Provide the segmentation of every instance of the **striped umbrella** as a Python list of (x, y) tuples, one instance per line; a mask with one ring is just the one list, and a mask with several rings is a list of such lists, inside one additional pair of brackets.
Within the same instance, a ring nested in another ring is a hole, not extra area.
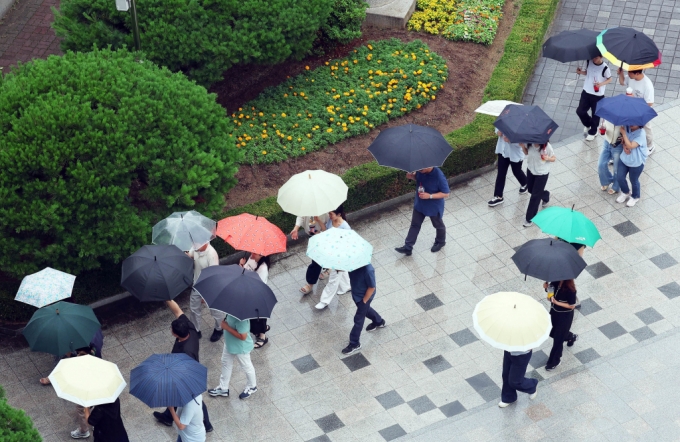
[(130, 393), (152, 408), (165, 407), (182, 407), (194, 398), (207, 390), (207, 368), (186, 354), (182, 353), (174, 354), (153, 354), (130, 372)]
[(652, 68), (659, 66), (662, 61), (662, 57), (661, 53), (653, 40), (642, 32), (632, 28), (618, 27), (616, 28), (606, 29), (597, 36), (597, 47), (601, 54), (616, 66), (619, 66), (628, 71)]

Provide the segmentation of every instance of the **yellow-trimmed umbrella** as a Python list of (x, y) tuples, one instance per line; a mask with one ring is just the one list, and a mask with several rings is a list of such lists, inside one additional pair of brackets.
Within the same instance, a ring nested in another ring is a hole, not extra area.
[(62, 359), (48, 377), (58, 396), (68, 401), (87, 407), (114, 402), (127, 385), (116, 364), (101, 359), (90, 355)]
[(474, 327), (482, 339), (494, 347), (508, 351), (526, 351), (537, 347), (548, 338), (551, 328), (551, 321), (548, 312), (538, 301), (524, 294), (513, 292), (499, 292), (485, 297), (476, 306), (473, 312), (473, 321)]

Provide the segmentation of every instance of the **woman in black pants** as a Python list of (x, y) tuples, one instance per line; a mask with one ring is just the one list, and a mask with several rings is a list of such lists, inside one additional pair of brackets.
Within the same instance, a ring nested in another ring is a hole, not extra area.
[(550, 372), (560, 364), (563, 351), (563, 344), (566, 340), (567, 344), (570, 348), (579, 337), (570, 331), (574, 316), (574, 309), (576, 305), (576, 289), (574, 279), (570, 280), (558, 281), (549, 283), (545, 282), (543, 286), (550, 295), (551, 290), (554, 290), (554, 295), (549, 298), (551, 304), (550, 315), (551, 317), (552, 329), (549, 336), (553, 338), (553, 345), (545, 369)]
[(523, 227), (531, 227), (533, 224), (532, 219), (537, 214), (541, 200), (543, 208), (548, 204), (550, 197), (550, 192), (545, 190), (552, 163), (556, 161), (553, 149), (550, 143), (540, 144), (525, 144), (519, 143), (526, 157), (527, 169), (527, 184), (528, 190), (531, 195)]

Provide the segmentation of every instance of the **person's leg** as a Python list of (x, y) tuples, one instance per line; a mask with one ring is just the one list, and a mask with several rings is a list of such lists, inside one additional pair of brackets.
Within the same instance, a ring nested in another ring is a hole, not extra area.
[(517, 401), (517, 392), (511, 385), (509, 378), (510, 369), (511, 365), (511, 357), (510, 352), (504, 351), (503, 363), (502, 376), (502, 382), (501, 401), (507, 404)]
[(653, 150), (653, 145), (654, 147), (653, 140), (653, 135), (651, 122), (650, 120), (643, 128), (645, 132), (647, 144), (649, 150)]
[(196, 330), (200, 332), (201, 330), (201, 316), (202, 302), (202, 298), (199, 293), (192, 289), (190, 296), (190, 305), (189, 303), (190, 311), (190, 320), (193, 324)]
[(565, 341), (569, 330), (563, 330), (563, 326), (559, 325), (557, 327), (553, 326), (553, 331), (552, 335), (553, 339), (553, 345), (551, 350), (549, 356), (546, 366), (551, 367), (556, 366), (560, 361), (562, 356), (563, 350), (563, 344)]
[(533, 352), (530, 352), (525, 354), (517, 356), (511, 356), (511, 364), (508, 377), (511, 386), (514, 390), (529, 394), (535, 393), (538, 380), (525, 377), (527, 368)]
[(77, 421), (78, 425), (78, 429), (82, 435), (83, 434), (89, 432), (90, 428), (86, 418), (85, 419), (84, 407), (80, 406), (81, 405), (76, 405), (76, 409), (78, 418)]
[(350, 333), (350, 345), (356, 346), (360, 344), (360, 336), (363, 329), (364, 324), (367, 313), (369, 309), (369, 305), (364, 303), (363, 301), (358, 301), (360, 302), (355, 302), (357, 309), (354, 318), (354, 325)]
[(366, 314), (365, 316), (373, 323), (377, 324), (382, 323), (383, 319), (378, 312), (374, 310), (371, 306), (372, 300), (369, 300), (369, 301), (367, 305)]
[(351, 290), (351, 286), (349, 277), (349, 273), (346, 271), (342, 271), (338, 272), (338, 282), (339, 280), (337, 294), (342, 294), (346, 293)]
[(441, 245), (445, 245), (446, 241), (446, 227), (443, 221), (442, 217), (438, 216), (436, 217), (430, 217), (432, 224), (436, 231), (435, 244)]
[(644, 164), (636, 167), (629, 167), (629, 178), (631, 183), (632, 193), (632, 198), (639, 199), (641, 195), (641, 191), (639, 178), (644, 168)]
[(617, 178), (619, 184), (620, 190), (623, 194), (629, 194), (630, 190), (627, 182), (626, 177), (629, 172), (629, 168), (622, 161), (618, 161)]
[(405, 240), (405, 248), (411, 251), (415, 244), (423, 222), (426, 216), (414, 209), (412, 214), (412, 218), (410, 227), (407, 236)]
[(529, 194), (533, 193), (533, 187), (535, 180), (535, 176), (531, 171), (527, 169), (526, 179), (527, 187)]
[(582, 90), (578, 106), (576, 110), (577, 115), (581, 121), (582, 125), (587, 128), (591, 128), (592, 119), (588, 112), (590, 108), (590, 101), (589, 99), (590, 95), (584, 90)]
[[(546, 175), (541, 175), (536, 177), (536, 182), (534, 186), (535, 193), (542, 195), (541, 200), (545, 203), (549, 202), (550, 196), (550, 191), (546, 190), (548, 178), (549, 178), (549, 174), (544, 174)], [(543, 189), (539, 194), (538, 190), (539, 186)]]
[(515, 177), (518, 181), (521, 187), (525, 187), (526, 185), (527, 179), (525, 174), (522, 169), (523, 160), (518, 162), (511, 162), (510, 165), (512, 169), (512, 172)]
[(340, 273), (335, 270), (331, 270), (329, 277), (328, 282), (321, 295), (319, 304), (329, 305), (335, 295), (338, 291), (341, 279)]
[(312, 286), (318, 282), (318, 279), (322, 269), (320, 265), (313, 260), (307, 268), (306, 277), (306, 281), (308, 285)]
[(229, 386), (230, 380), (232, 373), (234, 356), (227, 351), (226, 346), (223, 349), (222, 358), (221, 356), (222, 368), (220, 378), (219, 389), (227, 391), (229, 390)]
[(221, 326), (221, 322), (225, 319), (226, 316), (224, 312), (221, 312), (215, 309), (210, 309), (211, 316), (213, 317), (214, 321), (214, 331), (222, 332)]
[(591, 117), (591, 122), (588, 133), (590, 135), (596, 135), (599, 126), (600, 118), (595, 115), (597, 104), (604, 96), (597, 96), (588, 94), (589, 96), (589, 105)]
[(235, 355), (239, 362), (242, 369), (246, 375), (246, 384), (245, 389), (253, 389), (257, 386), (255, 370), (251, 360), (250, 353)]
[(608, 186), (614, 182), (614, 176), (609, 169), (609, 160), (613, 157), (611, 149), (611, 145), (605, 140), (598, 161), (598, 173), (599, 179), (601, 186)]
[(511, 165), (509, 158), (505, 158), (502, 154), (497, 154), (498, 159), (497, 162), (497, 175), (496, 179), (495, 184), (494, 196), (502, 198), (506, 180), (508, 167)]
[(612, 189), (616, 192), (620, 192), (620, 187), (618, 179), (618, 169), (620, 160), (620, 156), (623, 150), (623, 147), (619, 146), (611, 149), (611, 153), (613, 162), (612, 168), (613, 178), (613, 182)]
[(541, 179), (541, 175), (534, 176), (536, 175), (531, 174), (532, 179), (528, 181), (532, 183), (530, 189), (531, 195), (526, 214), (526, 221), (530, 222), (537, 213), (541, 201), (543, 197), (544, 188), (546, 179)]
[(207, 408), (205, 401), (202, 402), (203, 418), (203, 423), (206, 430), (212, 428), (212, 424), (211, 424)]

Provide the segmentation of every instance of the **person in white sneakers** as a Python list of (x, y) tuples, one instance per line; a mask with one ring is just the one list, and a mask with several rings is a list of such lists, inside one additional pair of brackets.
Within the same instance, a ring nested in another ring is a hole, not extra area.
[(504, 351), (502, 378), (501, 400), (498, 405), (500, 408), (504, 408), (517, 401), (518, 396), (517, 391), (523, 392), (529, 394), (529, 398), (533, 400), (537, 395), (537, 388), (538, 380), (533, 378), (526, 378), (525, 376), (528, 365), (532, 355), (532, 350), (518, 351), (512, 352)]
[(525, 220), (523, 227), (531, 227), (533, 224), (532, 219), (537, 214), (540, 203), (544, 208), (549, 203), (550, 197), (550, 192), (544, 188), (546, 187), (552, 163), (556, 161), (553, 148), (550, 143), (540, 144), (531, 143), (527, 144), (519, 143), (527, 159), (527, 181), (528, 191), (531, 195), (527, 209)]
[[(189, 250), (186, 254), (194, 260), (194, 284), (198, 279), (202, 269), (212, 266), (219, 265), (219, 258), (215, 249), (208, 243), (197, 248)], [(201, 329), (201, 315), (203, 300), (199, 293), (192, 289), (190, 297), (190, 319), (198, 333), (199, 339), (202, 338)], [(214, 320), (214, 329), (210, 338), (211, 342), (217, 342), (222, 336), (222, 332), (220, 324), (224, 316), (223, 313), (213, 309), (209, 309)]]
[[(640, 126), (634, 126), (624, 127), (622, 126), (620, 130), (622, 138), (623, 151), (620, 155), (617, 176), (621, 192), (616, 200), (619, 204), (627, 201), (627, 207), (633, 207), (640, 198), (641, 194), (639, 178), (643, 170), (648, 154), (645, 135)], [(626, 178), (628, 174), (631, 183), (632, 193), (629, 188)]]
[(250, 334), (250, 320), (240, 320), (228, 314), (221, 324), (221, 328), (224, 330), (225, 338), (225, 344), (221, 359), (222, 367), (219, 386), (213, 389), (208, 390), (208, 394), (213, 397), (221, 396), (224, 397), (229, 397), (229, 384), (233, 369), (234, 359), (237, 359), (246, 375), (246, 386), (243, 392), (239, 396), (240, 400), (248, 398), (257, 391), (255, 370), (251, 360), (250, 354), (254, 347), (254, 344)]
[[(324, 309), (329, 305), (336, 293), (341, 294), (348, 292), (351, 288), (348, 272), (344, 271), (330, 270), (329, 280), (320, 297), (320, 301), (315, 307), (320, 310)], [(329, 218), (325, 225), (321, 227), (323, 231), (334, 228), (351, 230), (350, 226), (347, 222), (343, 206), (341, 205), (336, 210), (329, 212)]]
[[(618, 71), (619, 81), (620, 85), (627, 85), (632, 91), (633, 96), (644, 99), (647, 104), (651, 107), (654, 105), (654, 87), (652, 81), (643, 72), (643, 70), (634, 70), (628, 71), (628, 78), (624, 80), (623, 71), (620, 67)], [(646, 143), (649, 155), (653, 153), (655, 147), (653, 143), (653, 134), (650, 120), (644, 127), (646, 138)]]
[(494, 191), (494, 196), (488, 203), (488, 207), (494, 207), (504, 202), (503, 194), (507, 175), (508, 168), (511, 167), (513, 174), (518, 181), (520, 185), (519, 193), (522, 195), (528, 193), (526, 174), (522, 171), (522, 166), (525, 156), (519, 144), (514, 143), (510, 143), (503, 133), (495, 129), (498, 139), (495, 152), (498, 156), (497, 165), (497, 174)]
[[(269, 256), (264, 256), (252, 252), (248, 258), (242, 258), (238, 264), (245, 269), (256, 272), (263, 282), (267, 285), (269, 272), (271, 266), (271, 261)], [(262, 318), (258, 319), (250, 319), (250, 331), (254, 336), (256, 340), (254, 344), (254, 348), (257, 349), (261, 348), (269, 342), (265, 332), (269, 331), (270, 327), (267, 323), (267, 318)]]
[(590, 141), (594, 140), (598, 129), (600, 118), (595, 115), (597, 103), (604, 97), (605, 90), (605, 86), (612, 81), (612, 77), (611, 72), (607, 65), (604, 61), (602, 56), (597, 56), (587, 62), (586, 69), (577, 68), (576, 72), (580, 75), (585, 75), (585, 79), (582, 92), (576, 112), (584, 127), (584, 131), (587, 135), (585, 140)]

